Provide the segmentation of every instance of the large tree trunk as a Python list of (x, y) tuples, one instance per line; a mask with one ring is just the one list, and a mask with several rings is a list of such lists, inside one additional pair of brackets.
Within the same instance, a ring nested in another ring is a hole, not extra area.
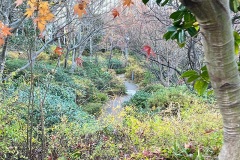
[(236, 62), (236, 58), (234, 54), (234, 43), (233, 32), (231, 24), (230, 12), (229, 7), (229, 0), (181, 0), (183, 4), (189, 8), (195, 15), (200, 26), (201, 32), (203, 36), (203, 42), (206, 62), (212, 85), (223, 119), (224, 139), (224, 143), (221, 151), (219, 157), (220, 160), (240, 160), (240, 79), (238, 69)]

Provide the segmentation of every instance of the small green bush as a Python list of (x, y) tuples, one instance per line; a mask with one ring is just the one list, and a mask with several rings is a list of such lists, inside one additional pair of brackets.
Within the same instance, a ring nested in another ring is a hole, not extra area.
[(93, 102), (98, 102), (103, 103), (107, 101), (108, 100), (108, 96), (104, 93), (102, 93), (98, 92), (94, 94), (93, 97)]
[(108, 64), (108, 68), (111, 69), (118, 69), (123, 68), (123, 64), (122, 61), (121, 61), (117, 59), (111, 59), (110, 62), (106, 63)]
[(153, 75), (150, 71), (146, 71), (145, 73), (144, 71), (144, 77), (140, 84), (142, 86), (147, 86), (148, 84), (152, 84), (153, 82), (157, 82), (157, 80), (155, 76), (156, 75)]
[(27, 60), (19, 59), (10, 59), (6, 61), (6, 64), (5, 71), (8, 73), (15, 71), (23, 66), (27, 63)]
[(83, 111), (84, 111), (92, 115), (99, 116), (101, 112), (103, 104), (101, 103), (89, 103), (87, 104), (82, 107)]
[(130, 100), (129, 102), (125, 103), (125, 105), (134, 106), (140, 109), (149, 108), (148, 98), (149, 99), (151, 95), (151, 94), (147, 92), (141, 90), (139, 91), (135, 94), (134, 95)]
[(121, 68), (119, 69), (115, 69), (116, 74), (122, 74), (126, 73), (126, 69), (125, 68)]
[(143, 91), (150, 93), (153, 93), (158, 91), (159, 90), (165, 90), (166, 88), (160, 84), (152, 84), (145, 86), (143, 89)]
[(149, 104), (151, 108), (158, 108), (161, 110), (168, 108), (171, 105), (173, 105), (177, 107), (188, 107), (190, 104), (193, 98), (193, 94), (191, 97), (191, 95), (186, 89), (184, 93), (184, 91), (182, 88), (178, 87), (170, 87), (166, 88), (159, 89), (155, 92), (152, 95), (148, 100)]

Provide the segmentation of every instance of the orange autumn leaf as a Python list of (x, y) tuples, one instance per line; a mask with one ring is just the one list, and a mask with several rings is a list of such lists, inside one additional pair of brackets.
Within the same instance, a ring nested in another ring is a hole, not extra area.
[(128, 6), (128, 8), (131, 4), (135, 4), (131, 1), (133, 0), (123, 0), (123, 6)]
[(77, 13), (79, 17), (82, 17), (84, 13), (85, 15), (86, 13), (86, 11), (87, 3), (84, 1), (78, 4), (74, 5), (74, 12), (76, 15)]
[(16, 7), (17, 7), (23, 3), (23, 0), (16, 0), (15, 3), (16, 3)]
[(2, 23), (2, 21), (0, 21), (0, 45), (1, 47), (4, 43), (4, 38), (5, 38), (10, 35), (13, 34), (9, 31), (12, 29)]
[(115, 18), (120, 15), (118, 11), (116, 10), (118, 9), (113, 9), (112, 12), (112, 14), (114, 17)]
[(55, 50), (53, 51), (60, 56), (63, 54), (63, 48), (57, 46)]
[(1, 29), (1, 31), (2, 35), (6, 37), (6, 36), (11, 35), (11, 31), (10, 33), (11, 28), (8, 28), (8, 27), (4, 25)]

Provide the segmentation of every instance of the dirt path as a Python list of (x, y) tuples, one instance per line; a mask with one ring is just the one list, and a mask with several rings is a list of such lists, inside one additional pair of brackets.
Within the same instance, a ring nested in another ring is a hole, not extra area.
[(115, 115), (116, 115), (121, 112), (122, 108), (122, 106), (123, 102), (127, 101), (135, 94), (138, 89), (138, 86), (135, 84), (125, 79), (124, 75), (121, 75), (117, 76), (124, 80), (125, 88), (126, 86), (126, 91), (127, 95), (118, 96), (108, 102), (105, 108), (105, 114), (110, 115), (108, 114)]

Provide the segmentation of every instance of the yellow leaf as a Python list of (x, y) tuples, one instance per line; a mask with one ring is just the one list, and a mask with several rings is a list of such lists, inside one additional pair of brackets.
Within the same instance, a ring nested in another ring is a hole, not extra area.
[(25, 16), (26, 14), (28, 18), (32, 16), (35, 10), (32, 8), (27, 8), (25, 14)]

